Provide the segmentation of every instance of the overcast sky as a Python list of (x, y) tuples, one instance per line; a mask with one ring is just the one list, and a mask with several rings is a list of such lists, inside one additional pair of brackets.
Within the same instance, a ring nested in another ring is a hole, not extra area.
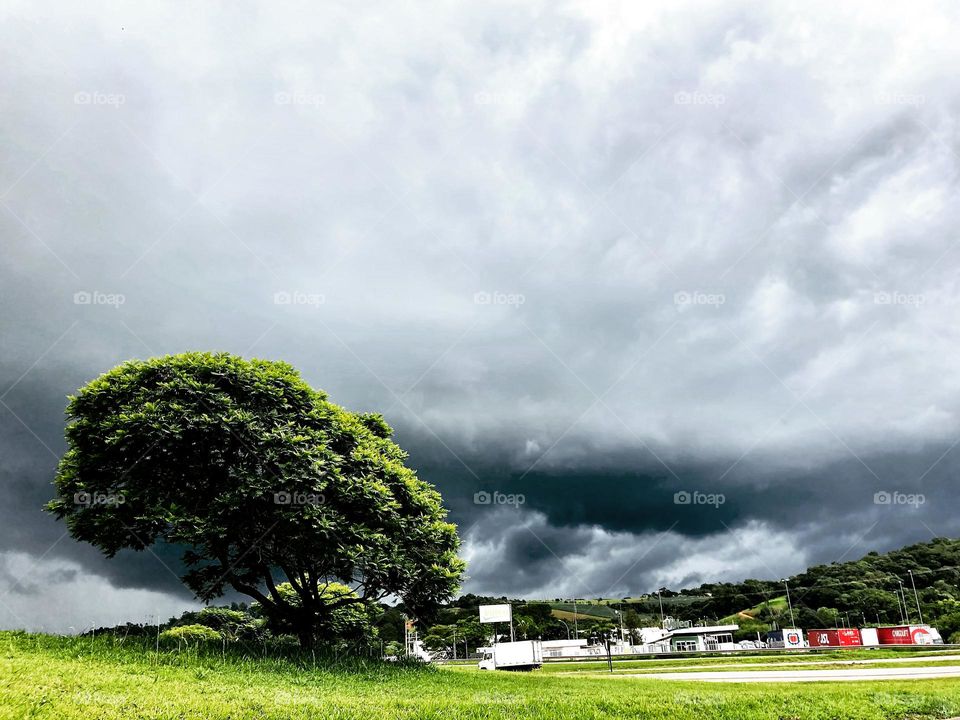
[(529, 597), (616, 596), (712, 581), (789, 575), (807, 566), (957, 533), (958, 334), (960, 19), (953, 3), (505, 3), (294, 3), (150, 4), (7, 2), (0, 3), (0, 329), (0, 627), (69, 629), (173, 614), (195, 603), (176, 578), (176, 553), (160, 548), (107, 561), (40, 510), (62, 451), (66, 395), (120, 361), (188, 350), (219, 350), (289, 362), (348, 409), (384, 412), (421, 476), (439, 487), (464, 540), (468, 591)]

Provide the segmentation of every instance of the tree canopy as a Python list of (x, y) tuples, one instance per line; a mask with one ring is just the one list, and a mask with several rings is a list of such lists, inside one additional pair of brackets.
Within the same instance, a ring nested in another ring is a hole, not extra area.
[[(67, 448), (55, 477), (56, 495), (46, 508), (64, 521), (75, 539), (91, 543), (111, 557), (124, 548), (143, 550), (160, 541), (183, 547), (184, 583), (202, 600), (214, 599), (230, 587), (257, 600), (269, 617), (295, 627), (302, 644), (310, 644), (335, 610), (348, 605), (373, 602), (390, 595), (400, 597), (412, 613), (429, 612), (457, 591), (464, 568), (455, 526), (447, 521), (439, 493), (405, 465), (406, 453), (390, 439), (393, 431), (380, 415), (352, 413), (330, 402), (324, 392), (311, 388), (288, 363), (245, 359), (229, 354), (188, 353), (122, 364), (81, 388), (68, 402)], [(330, 597), (332, 583), (343, 583), (350, 591)], [(287, 582), (294, 595), (280, 589)]]

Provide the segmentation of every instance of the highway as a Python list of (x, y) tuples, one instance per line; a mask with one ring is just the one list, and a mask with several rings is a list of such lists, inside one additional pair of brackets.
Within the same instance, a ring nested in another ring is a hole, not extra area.
[(759, 670), (649, 673), (625, 674), (619, 676), (668, 680), (715, 682), (799, 682), (897, 680), (948, 678), (960, 678), (960, 665), (953, 666), (900, 667), (894, 668), (875, 668), (863, 667), (847, 669), (821, 670), (808, 669), (798, 670)]

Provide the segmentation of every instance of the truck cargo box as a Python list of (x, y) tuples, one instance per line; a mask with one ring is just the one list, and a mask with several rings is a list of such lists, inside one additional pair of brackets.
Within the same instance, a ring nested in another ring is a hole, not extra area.
[(541, 667), (543, 660), (543, 652), (541, 640), (530, 640), (502, 643), (498, 643), (489, 648), (480, 648), (481, 658), (478, 667), (482, 670), (528, 670)]
[(942, 644), (942, 640), (937, 629), (927, 625), (904, 625), (900, 626), (884, 627), (877, 628), (878, 640), (881, 645), (923, 645)]
[(785, 649), (805, 647), (802, 631), (796, 628), (785, 628), (778, 630), (774, 630), (767, 633), (767, 646), (771, 648), (778, 648)]
[(860, 631), (855, 628), (836, 628), (834, 629), (825, 629), (811, 630), (807, 632), (808, 642), (810, 647), (847, 647), (858, 646), (862, 645)]

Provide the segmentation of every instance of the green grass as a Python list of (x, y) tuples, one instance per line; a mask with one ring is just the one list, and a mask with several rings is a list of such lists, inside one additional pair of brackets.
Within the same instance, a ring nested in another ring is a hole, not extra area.
[[(841, 670), (858, 669), (867, 670), (891, 668), (936, 667), (957, 667), (957, 660), (950, 661), (918, 658), (909, 662), (880, 662), (867, 665), (858, 665), (840, 661), (811, 664), (804, 663), (784, 664), (780, 663), (760, 664), (732, 664), (717, 666), (681, 666), (677, 667), (657, 666), (630, 668), (614, 668), (614, 674), (635, 674), (684, 673), (713, 672), (808, 670)], [(576, 670), (570, 672), (577, 673), (589, 672), (593, 674), (609, 672), (606, 667), (594, 667), (589, 670)]]
[(575, 613), (579, 617), (583, 619), (611, 619), (616, 616), (615, 612), (610, 608), (604, 605), (581, 603), (576, 604), (576, 606), (572, 603), (560, 603), (554, 602), (549, 604), (554, 611), (560, 611), (572, 619)]
[(763, 610), (768, 607), (776, 614), (782, 615), (788, 611), (788, 605), (786, 595), (772, 598), (767, 602), (761, 602), (754, 606), (720, 619), (720, 624), (742, 623), (748, 617), (755, 620)]
[[(935, 662), (938, 654), (960, 654), (960, 650), (948, 648), (942, 650), (922, 651), (911, 649), (867, 649), (833, 650), (813, 653), (807, 652), (791, 654), (783, 654), (770, 652), (715, 656), (711, 657), (701, 655), (665, 658), (650, 657), (645, 659), (618, 659), (614, 656), (613, 661), (614, 671), (657, 668), (668, 670), (680, 666), (696, 666), (706, 670), (730, 666), (734, 669), (743, 664), (761, 664), (774, 666), (795, 665), (805, 665), (830, 662), (840, 664), (854, 660), (872, 660), (906, 658), (915, 659), (919, 662)], [(546, 673), (562, 673), (574, 671), (594, 672), (607, 667), (607, 661), (604, 656), (594, 660), (582, 661), (548, 662), (542, 670)]]
[(309, 658), (259, 659), (229, 652), (157, 653), (132, 638), (121, 646), (110, 638), (66, 638), (0, 632), (0, 718), (54, 718), (58, 719), (195, 718), (329, 718), (333, 720), (425, 719), (536, 718), (541, 720), (639, 718), (691, 720), (730, 719), (893, 719), (944, 718), (960, 714), (960, 681), (946, 680), (801, 684), (719, 685), (634, 678), (581, 677), (539, 672), (513, 674), (427, 667), (405, 667), (376, 662), (344, 661), (316, 667)]

